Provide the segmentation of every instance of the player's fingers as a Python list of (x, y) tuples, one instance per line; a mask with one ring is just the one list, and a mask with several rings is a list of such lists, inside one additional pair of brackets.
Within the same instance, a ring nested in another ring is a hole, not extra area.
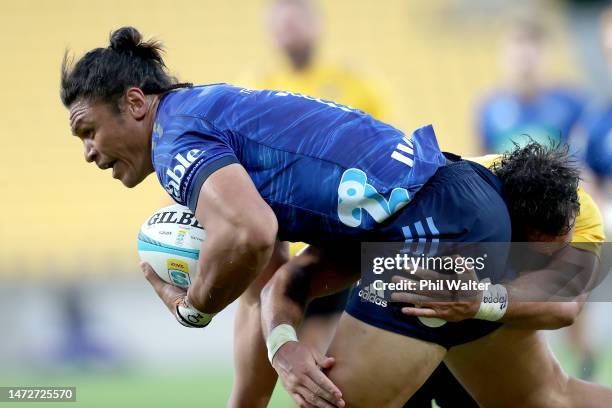
[(294, 400), (299, 408), (311, 408), (314, 406), (306, 402), (302, 396), (297, 393), (292, 393), (292, 396)]
[(433, 309), (426, 308), (404, 307), (401, 310), (403, 314), (410, 316), (419, 317), (440, 317), (440, 316), (439, 312)]
[(438, 272), (423, 268), (419, 267), (415, 267), (417, 268), (412, 268), (406, 269), (402, 276), (405, 278), (409, 278), (415, 280), (438, 278), (442, 275)]
[(417, 283), (420, 279), (418, 277), (410, 276), (404, 276), (396, 275), (392, 277), (392, 282), (397, 283), (408, 282), (412, 281), (415, 282), (415, 288), (418, 286)]
[(423, 305), (430, 302), (434, 302), (439, 299), (437, 299), (419, 294), (415, 293), (400, 292), (396, 292), (391, 294), (391, 298), (393, 301), (418, 305)]
[[(432, 290), (420, 289), (420, 285), (415, 282), (411, 285), (405, 282), (401, 289), (397, 289), (396, 288), (397, 292), (392, 292), (392, 299), (396, 301), (402, 301), (398, 298), (396, 300), (393, 296), (395, 294), (407, 293), (416, 295), (421, 296), (423, 300), (436, 301), (450, 300), (454, 299), (452, 291), (444, 290), (443, 289), (437, 290)], [(392, 277), (392, 281), (397, 284), (408, 281), (404, 279), (398, 276)], [(426, 285), (423, 287), (431, 287)]]
[(322, 372), (319, 369), (308, 371), (309, 376), (315, 384), (326, 391), (334, 397), (330, 400), (339, 407), (343, 407), (345, 404), (342, 398), (342, 394), (338, 387)]
[(427, 269), (422, 268), (418, 268), (415, 272), (413, 276), (414, 276), (420, 280), (426, 280), (433, 281), (443, 279), (447, 278), (446, 277), (445, 275), (439, 272)]
[(145, 277), (157, 292), (157, 288), (162, 286), (165, 282), (161, 279), (153, 269), (149, 263), (142, 261), (144, 262), (140, 262), (140, 267), (143, 272)]
[(312, 406), (320, 408), (337, 408), (337, 406), (330, 403), (324, 399), (318, 396), (313, 392), (304, 386), (298, 386), (297, 391), (302, 397), (304, 401)]
[(341, 398), (339, 398), (331, 392), (327, 391), (322, 387), (317, 384), (312, 378), (306, 377), (304, 380), (304, 386), (311, 391), (317, 396), (325, 400), (331, 404), (337, 406), (337, 404)]
[(178, 298), (182, 297), (186, 292), (185, 290), (167, 283), (161, 279), (149, 264), (145, 262), (141, 262), (140, 266), (143, 271), (146, 278), (152, 286), (157, 294), (171, 311), (174, 307), (174, 301)]

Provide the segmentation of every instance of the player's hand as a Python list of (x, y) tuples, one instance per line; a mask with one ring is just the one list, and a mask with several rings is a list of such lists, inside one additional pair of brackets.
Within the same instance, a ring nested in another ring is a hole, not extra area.
[(166, 282), (162, 280), (147, 262), (141, 262), (140, 266), (144, 273), (146, 279), (150, 283), (157, 294), (174, 316), (176, 307), (187, 294), (186, 290)]
[(166, 306), (177, 320), (176, 311), (177, 306), (187, 294), (186, 290), (168, 283), (162, 280), (148, 263), (141, 261), (140, 266), (144, 273), (146, 279), (150, 283), (157, 294)]
[(345, 403), (340, 391), (321, 370), (331, 368), (335, 362), (333, 358), (324, 356), (315, 349), (300, 342), (291, 341), (284, 344), (276, 353), (272, 361), (272, 365), (278, 373), (285, 388), (300, 407), (318, 407), (325, 408), (344, 407)]
[[(404, 315), (419, 317), (433, 317), (453, 322), (473, 318), (479, 310), (482, 296), (482, 290), (461, 290), (461, 285), (471, 282), (478, 283), (478, 277), (473, 269), (466, 267), (463, 273), (450, 275), (426, 269), (417, 269), (417, 271), (406, 276), (393, 276), (392, 281), (396, 283), (409, 279), (415, 282), (415, 290), (407, 290), (403, 292), (396, 292), (391, 295), (392, 301), (414, 304), (414, 307), (403, 307), (401, 310)], [(442, 289), (430, 290), (419, 290), (421, 281), (436, 283), (442, 286)], [(459, 281), (459, 289), (451, 289), (448, 283), (452, 281)]]
[(185, 327), (194, 328), (202, 328), (207, 326), (215, 315), (213, 314), (208, 314), (198, 311), (188, 302), (186, 290), (167, 283), (160, 278), (149, 264), (145, 262), (141, 262), (140, 266), (144, 273), (145, 277), (153, 287), (155, 291), (179, 323)]

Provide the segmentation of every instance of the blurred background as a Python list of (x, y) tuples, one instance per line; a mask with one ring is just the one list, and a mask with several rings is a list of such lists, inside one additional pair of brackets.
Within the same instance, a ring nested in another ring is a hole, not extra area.
[[(432, 122), (443, 149), (467, 156), (506, 150), (511, 140), (521, 143), (526, 133), (538, 140), (551, 139), (568, 142), (583, 169), (584, 185), (600, 205), (609, 233), (612, 216), (610, 178), (612, 171), (612, 20), (605, 1), (401, 0), (330, 0), (326, 1), (208, 0), (109, 0), (104, 2), (23, 0), (0, 2), (0, 29), (3, 85), (0, 107), (3, 129), (0, 139), (0, 184), (3, 188), (0, 223), (0, 385), (77, 385), (77, 406), (172, 406), (189, 402), (204, 407), (224, 406), (232, 385), (232, 307), (221, 313), (205, 331), (187, 330), (177, 325), (143, 278), (137, 262), (136, 235), (144, 218), (170, 201), (153, 175), (132, 191), (84, 161), (80, 142), (69, 133), (68, 113), (59, 100), (59, 70), (65, 48), (78, 58), (93, 47), (107, 47), (109, 32), (124, 25), (136, 26), (146, 38), (154, 37), (165, 43), (167, 67), (182, 81), (198, 83), (228, 82), (256, 88), (287, 89), (341, 102), (369, 112), (407, 132)], [(612, 386), (611, 303), (591, 303), (578, 329), (550, 333), (551, 343), (564, 368), (572, 374)], [(271, 406), (290, 406), (289, 397), (278, 391)]]

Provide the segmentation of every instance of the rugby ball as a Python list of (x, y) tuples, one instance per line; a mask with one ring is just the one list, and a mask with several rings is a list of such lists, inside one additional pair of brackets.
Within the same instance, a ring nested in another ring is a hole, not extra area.
[(176, 204), (162, 208), (150, 216), (143, 224), (138, 235), (138, 252), (141, 260), (150, 264), (160, 278), (169, 283), (182, 288), (188, 288), (197, 271), (200, 248), (206, 236), (204, 229), (198, 222), (190, 209), (184, 206)]

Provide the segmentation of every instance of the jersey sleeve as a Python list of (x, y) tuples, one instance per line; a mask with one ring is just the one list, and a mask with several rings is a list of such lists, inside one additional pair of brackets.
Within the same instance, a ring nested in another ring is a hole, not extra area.
[(587, 194), (582, 188), (578, 188), (578, 194), (580, 205), (580, 210), (579, 214), (576, 218), (574, 231), (571, 244), (573, 246), (599, 254), (600, 249), (600, 245), (605, 239), (602, 216), (596, 204), (589, 194)]
[(189, 116), (175, 116), (167, 120), (165, 125), (156, 123), (153, 140), (153, 163), (160, 182), (164, 188), (176, 202), (188, 207), (195, 212), (201, 187), (207, 178), (217, 170), (230, 164), (239, 162), (228, 136), (217, 130), (201, 118)]

